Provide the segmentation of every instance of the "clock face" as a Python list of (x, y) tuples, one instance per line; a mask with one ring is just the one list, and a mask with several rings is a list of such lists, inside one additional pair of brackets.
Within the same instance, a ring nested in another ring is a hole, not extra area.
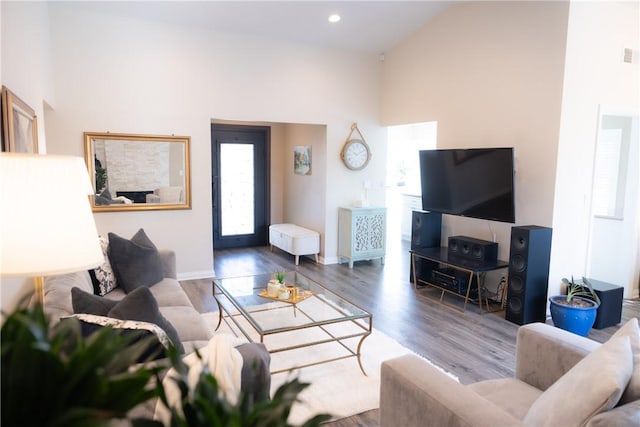
[(361, 140), (354, 139), (348, 141), (343, 148), (342, 157), (345, 164), (349, 169), (356, 170), (362, 169), (368, 164), (371, 155), (369, 148), (365, 142)]

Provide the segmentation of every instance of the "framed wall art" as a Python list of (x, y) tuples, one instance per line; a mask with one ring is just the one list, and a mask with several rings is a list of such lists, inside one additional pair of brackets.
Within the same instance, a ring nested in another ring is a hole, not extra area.
[(311, 146), (294, 146), (294, 173), (298, 175), (311, 175)]
[(2, 149), (7, 152), (28, 153), (38, 153), (38, 142), (37, 119), (34, 110), (7, 88), (3, 85), (2, 90)]

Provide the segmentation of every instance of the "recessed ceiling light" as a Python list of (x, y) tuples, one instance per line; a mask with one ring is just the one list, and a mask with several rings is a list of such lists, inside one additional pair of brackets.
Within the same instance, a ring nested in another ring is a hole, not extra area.
[(328, 21), (331, 23), (336, 23), (340, 21), (341, 20), (341, 16), (338, 14), (333, 14), (328, 17)]

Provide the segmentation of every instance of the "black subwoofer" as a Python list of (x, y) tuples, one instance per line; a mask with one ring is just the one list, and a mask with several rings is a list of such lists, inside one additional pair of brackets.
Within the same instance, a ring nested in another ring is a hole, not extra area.
[(622, 310), (624, 287), (593, 279), (589, 279), (594, 289), (600, 300), (600, 305), (597, 310), (596, 320), (593, 327), (596, 329), (601, 329), (619, 324), (622, 318)]
[[(431, 248), (439, 248), (441, 244), (442, 214), (440, 213), (425, 211), (417, 211), (413, 210), (412, 215), (411, 250), (417, 250)], [(416, 273), (419, 278), (424, 279), (429, 279), (432, 269), (426, 260), (420, 258), (416, 260)], [(410, 281), (413, 282), (413, 270), (410, 264)]]
[(514, 323), (521, 325), (534, 322), (545, 322), (546, 314), (547, 296), (552, 229), (545, 227), (531, 225), (512, 227), (511, 237), (506, 308), (506, 319)]

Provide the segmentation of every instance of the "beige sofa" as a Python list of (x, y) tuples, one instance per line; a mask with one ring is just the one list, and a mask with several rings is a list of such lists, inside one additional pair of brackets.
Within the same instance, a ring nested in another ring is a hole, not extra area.
[(591, 427), (618, 426), (640, 426), (640, 332), (636, 318), (632, 320), (603, 345), (543, 323), (535, 323), (520, 327), (517, 338), (515, 378), (484, 381), (464, 386), (416, 356), (407, 355), (384, 362), (381, 369), (380, 422), (381, 427), (396, 426), (558, 426), (567, 427), (583, 425)]

